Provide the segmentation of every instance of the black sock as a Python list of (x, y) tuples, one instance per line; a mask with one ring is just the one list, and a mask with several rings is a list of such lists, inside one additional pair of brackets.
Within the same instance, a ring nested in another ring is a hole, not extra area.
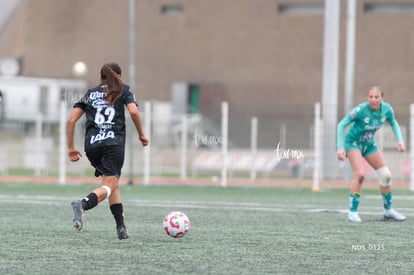
[(94, 208), (98, 203), (98, 198), (96, 194), (95, 193), (91, 193), (88, 195), (83, 199), (82, 200), (82, 206), (84, 210), (88, 210)]
[(113, 215), (116, 222), (117, 227), (124, 225), (124, 220), (123, 207), (122, 203), (120, 203), (116, 204), (110, 205), (110, 209)]

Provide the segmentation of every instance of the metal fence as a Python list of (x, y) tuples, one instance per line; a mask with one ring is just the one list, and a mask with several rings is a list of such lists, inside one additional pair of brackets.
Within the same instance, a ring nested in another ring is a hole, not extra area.
[[(190, 179), (203, 177), (218, 180), (221, 176), (223, 165), (223, 144), (224, 140), (221, 121), (213, 121), (199, 114), (175, 115), (169, 112), (159, 112), (153, 103), (146, 103), (141, 108), (141, 117), (145, 128), (150, 130), (146, 133), (152, 140), (147, 150), (142, 147), (131, 122), (127, 119), (127, 132), (126, 157), (122, 176), (133, 179), (146, 177)], [(228, 118), (228, 145), (227, 166), (229, 178), (271, 179), (284, 178), (312, 178), (315, 170), (315, 123), (307, 123), (314, 113), (298, 113), (295, 118), (279, 118), (267, 119), (259, 117), (243, 118), (232, 116), (230, 103)], [(68, 162), (66, 155), (65, 126), (66, 119), (72, 107), (66, 102), (61, 105), (62, 118), (52, 122), (43, 119), (41, 114), (34, 114), (31, 119), (23, 121), (1, 120), (0, 125), (1, 133), (0, 156), (0, 175), (10, 175), (58, 176), (63, 173), (67, 176), (92, 176), (93, 172), (86, 157), (75, 163)], [(395, 139), (389, 127), (385, 127), (377, 133), (377, 141), (383, 149), (385, 157), (395, 179), (408, 182), (410, 175), (410, 161), (408, 153), (397, 153)], [(84, 119), (76, 125), (75, 145), (78, 149), (83, 150)], [(337, 179), (347, 179), (346, 163), (337, 161)], [(408, 125), (400, 125), (405, 139), (408, 145)], [(368, 177), (374, 176), (367, 166)]]

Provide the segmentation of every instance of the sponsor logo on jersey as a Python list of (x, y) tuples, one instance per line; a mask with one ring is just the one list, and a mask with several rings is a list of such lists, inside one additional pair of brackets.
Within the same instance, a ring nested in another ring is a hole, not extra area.
[(115, 137), (115, 135), (113, 131), (109, 131), (107, 132), (101, 132), (96, 135), (91, 137), (90, 144), (93, 144), (99, 141), (102, 141), (110, 138), (114, 139)]
[(95, 91), (93, 92), (91, 92), (89, 96), (89, 97), (91, 100), (102, 99), (106, 97), (106, 93), (105, 92)]
[(381, 128), (381, 125), (366, 125), (364, 128), (365, 131), (375, 131)]
[(106, 101), (107, 100), (101, 99), (96, 99), (98, 100), (94, 100), (92, 103), (92, 105), (95, 109), (100, 108), (106, 108), (108, 105)]

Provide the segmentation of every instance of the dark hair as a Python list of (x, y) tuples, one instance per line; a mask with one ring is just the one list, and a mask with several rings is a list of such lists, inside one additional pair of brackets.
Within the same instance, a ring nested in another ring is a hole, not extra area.
[(100, 76), (103, 83), (104, 83), (108, 86), (105, 87), (106, 96), (105, 100), (106, 99), (110, 105), (112, 105), (121, 97), (122, 93), (122, 88), (123, 84), (121, 78), (120, 79), (121, 74), (121, 70), (120, 66), (116, 63), (107, 63), (102, 66), (100, 73)]

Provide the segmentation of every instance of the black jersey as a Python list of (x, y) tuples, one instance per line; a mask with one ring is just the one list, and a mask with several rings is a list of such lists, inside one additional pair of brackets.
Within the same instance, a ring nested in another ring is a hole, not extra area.
[(125, 114), (124, 105), (131, 103), (137, 104), (134, 95), (130, 90), (128, 85), (123, 85), (122, 91), (122, 95), (114, 105), (109, 105), (105, 98), (106, 94), (104, 90), (105, 88), (105, 84), (101, 84), (87, 91), (80, 101), (74, 104), (74, 108), (77, 107), (85, 111), (86, 117), (86, 124), (85, 143), (84, 145), (86, 150), (102, 146), (115, 145), (125, 146)]

